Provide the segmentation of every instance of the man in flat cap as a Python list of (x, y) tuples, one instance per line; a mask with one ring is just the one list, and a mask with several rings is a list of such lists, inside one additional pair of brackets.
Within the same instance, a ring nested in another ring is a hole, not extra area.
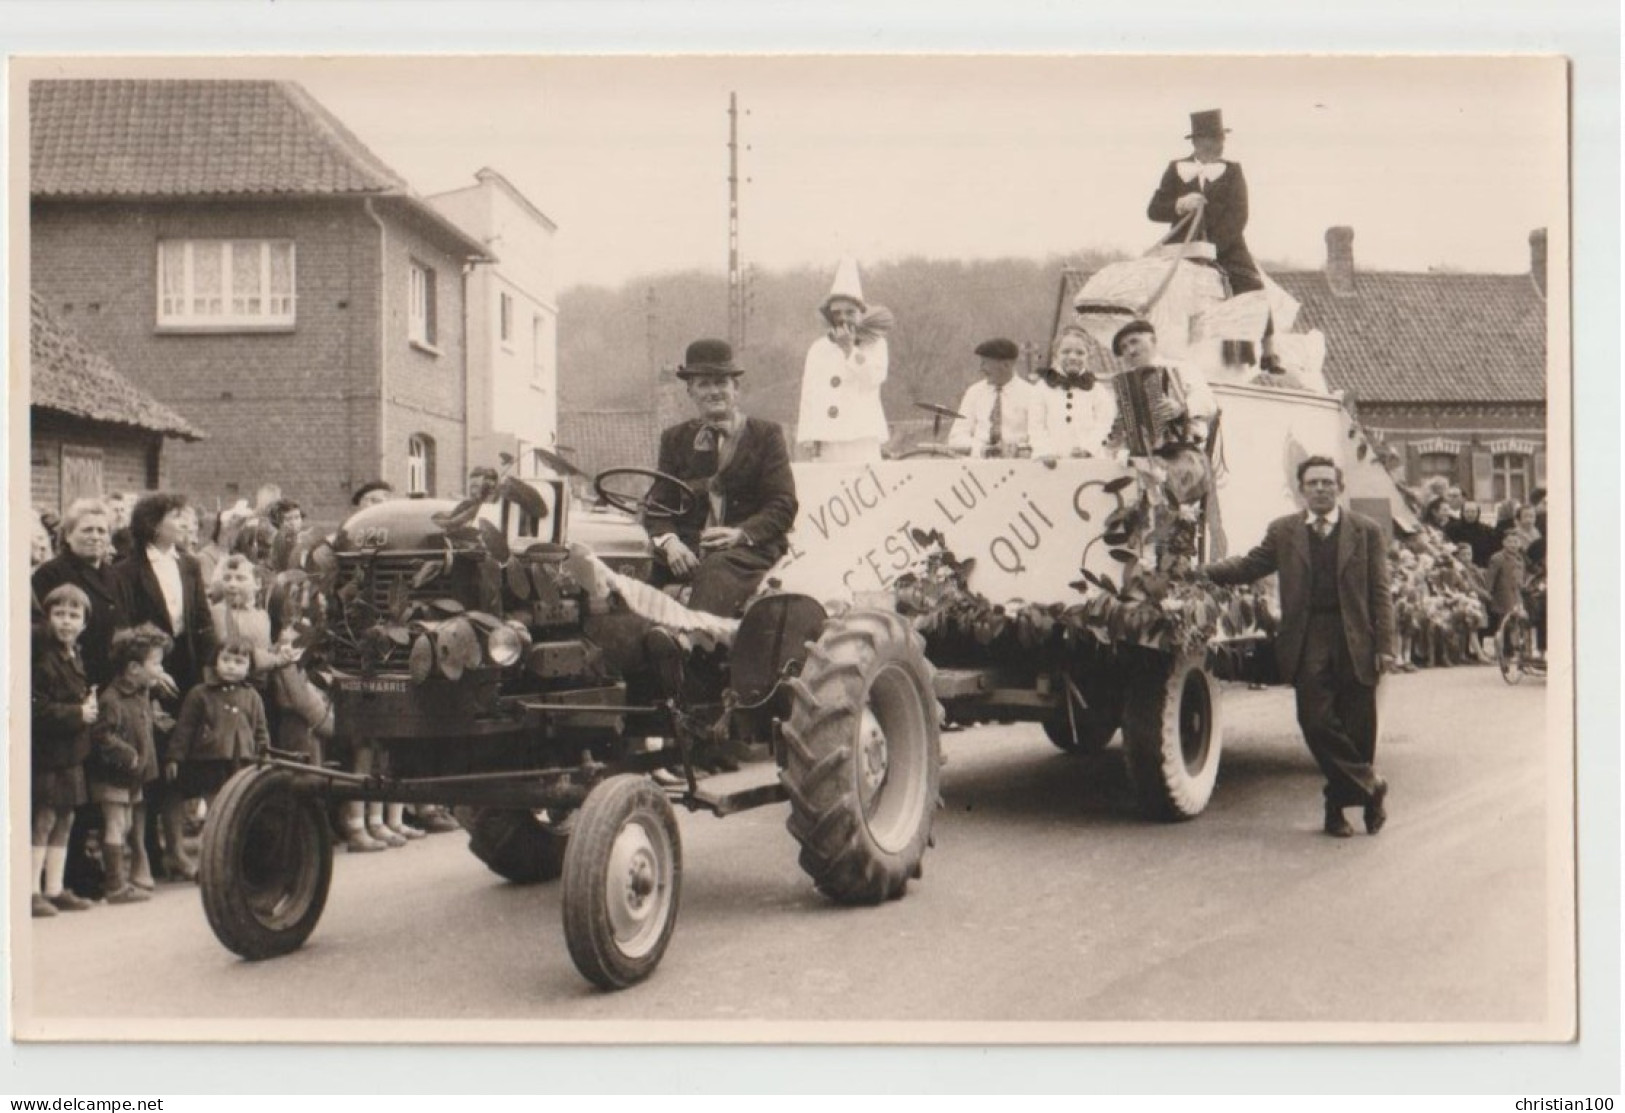
[[(799, 509), (784, 430), (777, 423), (746, 416), (739, 407), (739, 379), (744, 369), (736, 364), (731, 346), (723, 340), (701, 339), (689, 345), (678, 373), (699, 416), (662, 431), (658, 470), (686, 482), (699, 497), (684, 515), (649, 513), (645, 522), (658, 553), (654, 583), (690, 582), (690, 608), (734, 618), (787, 548), (786, 536)], [(656, 488), (652, 497), (668, 506), (677, 506), (676, 494)]]
[(1015, 376), (1015, 365), (1020, 353), (1017, 344), (1006, 338), (993, 338), (978, 345), (974, 352), (980, 358), (983, 380), (968, 387), (957, 409), (963, 420), (955, 425), (948, 442), (951, 449), (976, 457), (1016, 457), (1053, 458), (1044, 390)]
[(1169, 164), (1148, 206), (1148, 219), (1173, 226), (1164, 243), (1184, 242), (1188, 230), (1187, 221), (1196, 222), (1191, 238), (1214, 244), (1218, 264), (1229, 279), (1231, 295), (1264, 289), (1262, 279), (1243, 237), (1248, 220), (1248, 189), (1240, 164), (1222, 159), (1226, 133), (1220, 109), (1191, 113), (1191, 133), (1185, 137), (1193, 142), (1193, 156)]

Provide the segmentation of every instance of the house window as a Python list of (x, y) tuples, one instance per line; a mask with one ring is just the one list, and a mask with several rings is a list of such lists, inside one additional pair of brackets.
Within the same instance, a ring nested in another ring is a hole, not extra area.
[(433, 438), (425, 434), (415, 434), (408, 439), (407, 468), (407, 489), (409, 494), (432, 494), (434, 486), (435, 459)]
[(1452, 480), (1456, 474), (1457, 459), (1455, 453), (1431, 452), (1422, 455), (1418, 462), (1418, 479), (1425, 480), (1434, 476), (1444, 476)]
[(428, 348), (434, 348), (437, 341), (437, 304), (436, 271), (424, 264), (414, 261), (410, 265), (410, 281), (408, 311), (408, 338), (410, 342)]
[(1521, 453), (1497, 453), (1492, 458), (1492, 483), (1493, 499), (1498, 502), (1510, 499), (1521, 503), (1527, 500), (1531, 484), (1531, 457)]
[(288, 327), (295, 323), (295, 249), (291, 240), (164, 240), (159, 242), (158, 325), (177, 328)]
[(512, 347), (514, 338), (514, 302), (512, 296), (502, 292), (499, 296), (499, 335), (502, 344), (507, 347)]

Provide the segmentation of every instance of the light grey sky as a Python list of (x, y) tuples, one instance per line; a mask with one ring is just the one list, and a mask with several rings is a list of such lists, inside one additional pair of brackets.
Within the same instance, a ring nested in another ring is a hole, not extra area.
[[(557, 57), (305, 59), (238, 58), (223, 73), (237, 76), (298, 79), (423, 194), (461, 187), (484, 165), (498, 169), (558, 223), (559, 284), (613, 284), (643, 273), (726, 266), (727, 97), (737, 90), (744, 111), (741, 240), (746, 259), (768, 269), (807, 264), (828, 269), (844, 253), (869, 264), (916, 254), (938, 257), (1040, 256), (1095, 246), (1138, 252), (1159, 235), (1143, 211), (1166, 161), (1186, 154), (1189, 111), (1221, 107), (1232, 133), (1226, 155), (1244, 164), (1252, 195), (1249, 243), (1260, 258), (1319, 266), (1329, 224), (1354, 226), (1356, 264), (1376, 269), (1520, 272), (1528, 267), (1527, 233), (1538, 225), (1561, 227), (1566, 144), (1563, 64), (1556, 59), (1050, 56), (916, 57)], [(161, 73), (188, 76), (192, 64), (168, 61)]]
[(1186, 154), (1189, 111), (1219, 106), (1232, 133), (1226, 153), (1245, 167), (1252, 196), (1251, 247), (1261, 257), (1314, 266), (1323, 260), (1325, 227), (1352, 224), (1358, 265), (1416, 271), (1438, 265), (1496, 273), (1526, 270), (1530, 229), (1560, 224), (1565, 142), (1562, 63), (1543, 59), (1126, 58), (1005, 56), (932, 58), (497, 59), (472, 63), (386, 60), (290, 66), (290, 71), (423, 193), (458, 187), (484, 164), (501, 171), (559, 224), (560, 284), (618, 282), (639, 273), (726, 266), (726, 96), (735, 89), (745, 110), (741, 242), (747, 259), (768, 268), (805, 264), (827, 267), (842, 253), (870, 263), (916, 254), (942, 257), (1037, 256), (1091, 246), (1143, 251), (1159, 234), (1143, 212), (1166, 160)]

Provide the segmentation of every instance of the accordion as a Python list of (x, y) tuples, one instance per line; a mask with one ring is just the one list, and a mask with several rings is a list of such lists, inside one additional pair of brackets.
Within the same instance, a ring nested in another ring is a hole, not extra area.
[(1169, 446), (1194, 443), (1190, 434), (1188, 420), (1183, 414), (1169, 422), (1157, 414), (1157, 403), (1166, 398), (1172, 400), (1183, 410), (1186, 404), (1181, 383), (1174, 372), (1164, 367), (1152, 366), (1144, 368), (1123, 370), (1113, 378), (1119, 413), (1118, 421), (1127, 450), (1131, 456), (1150, 456)]

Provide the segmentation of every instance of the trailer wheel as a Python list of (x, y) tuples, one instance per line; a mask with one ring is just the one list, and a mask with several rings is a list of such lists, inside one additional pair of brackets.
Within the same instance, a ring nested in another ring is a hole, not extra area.
[(791, 682), (793, 703), (790, 720), (784, 727), (785, 763), (780, 776), (791, 802), (788, 828), (801, 847), (800, 864), (821, 892), (842, 903), (869, 904), (902, 897), (910, 878), (919, 877), (938, 801), (941, 758), (939, 728), (942, 711), (933, 694), (932, 669), (924, 654), (924, 640), (898, 615), (885, 611), (857, 611), (831, 622), (810, 653), (801, 676)]
[(557, 879), (561, 874), (574, 817), (572, 813), (555, 822), (551, 814), (520, 809), (457, 807), (453, 814), (469, 833), (469, 850), (490, 870), (506, 880), (518, 884), (536, 884)]
[(299, 795), (287, 770), (251, 766), (233, 775), (211, 805), (203, 833), (199, 875), (203, 905), (210, 926), (224, 947), (251, 961), (280, 956), (298, 949), (310, 935), (323, 912), (332, 877), (332, 838), (325, 816), (315, 799)]
[(1128, 772), (1143, 812), (1150, 817), (1163, 820), (1186, 820), (1200, 814), (1208, 803), (1216, 781), (1223, 744), (1219, 689), (1200, 655), (1163, 657), (1155, 669), (1131, 681), (1123, 723)]
[[(1063, 694), (1064, 706), (1041, 722), (1046, 735), (1059, 749), (1069, 754), (1082, 756), (1097, 753), (1108, 745), (1123, 720), (1124, 693), (1119, 683), (1080, 683), (1075, 679), (1089, 703), (1085, 705), (1078, 702), (1069, 689)], [(1069, 717), (1067, 703), (1072, 706)]]
[(623, 989), (647, 978), (659, 964), (675, 927), (681, 887), (681, 843), (676, 818), (664, 794), (647, 777), (619, 774), (594, 788), (579, 811), (563, 864), (562, 908), (566, 941), (571, 958), (584, 977), (603, 989)]

